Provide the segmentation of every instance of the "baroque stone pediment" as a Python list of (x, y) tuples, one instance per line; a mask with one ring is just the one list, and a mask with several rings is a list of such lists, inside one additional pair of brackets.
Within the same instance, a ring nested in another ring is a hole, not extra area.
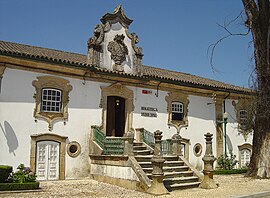
[(88, 39), (88, 49), (87, 62), (89, 65), (111, 70), (128, 73), (140, 74), (142, 66), (142, 59), (143, 55), (141, 47), (137, 47), (136, 45), (139, 41), (138, 36), (134, 33), (129, 33), (128, 28), (132, 21), (125, 14), (121, 5), (119, 5), (114, 11), (113, 13), (108, 13), (104, 15), (101, 19), (101, 24), (96, 25), (94, 29), (93, 36)]
[(127, 28), (133, 21), (134, 20), (129, 19), (125, 14), (123, 10), (121, 3), (120, 5), (119, 5), (115, 8), (113, 13), (108, 13), (104, 15), (101, 19), (101, 21), (103, 24), (107, 24), (105, 23), (108, 22), (111, 24), (117, 23), (118, 22), (122, 24), (123, 26)]

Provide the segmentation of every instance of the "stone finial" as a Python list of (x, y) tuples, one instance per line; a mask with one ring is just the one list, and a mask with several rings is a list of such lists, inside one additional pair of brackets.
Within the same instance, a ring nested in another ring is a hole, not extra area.
[(214, 135), (209, 133), (205, 134), (206, 145), (206, 149), (204, 157), (202, 159), (204, 162), (204, 171), (203, 169), (204, 176), (203, 180), (200, 185), (199, 187), (202, 188), (206, 189), (210, 189), (217, 188), (218, 187), (216, 183), (214, 182), (213, 175), (213, 164), (216, 159), (213, 155), (212, 148), (212, 136)]

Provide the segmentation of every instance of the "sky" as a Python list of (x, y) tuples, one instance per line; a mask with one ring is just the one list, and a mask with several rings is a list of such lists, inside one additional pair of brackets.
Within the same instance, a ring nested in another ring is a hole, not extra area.
[[(128, 0), (36, 0), (0, 0), (0, 40), (60, 50), (82, 54), (87, 54), (87, 39), (92, 36), (95, 25), (101, 23), (100, 18), (106, 13), (112, 13), (115, 7), (121, 3), (126, 14), (133, 22), (128, 29), (130, 33), (135, 32), (138, 36), (140, 41), (137, 45), (142, 47), (144, 56), (143, 59), (143, 64), (160, 68), (177, 71), (212, 79), (244, 87), (249, 87), (249, 78), (254, 66), (251, 60), (253, 52), (251, 35), (245, 36), (234, 36), (222, 41), (216, 48), (214, 52), (213, 61), (214, 67), (218, 72), (213, 71), (210, 62), (210, 57), (207, 53), (209, 46), (214, 43), (227, 34), (225, 30), (218, 25), (233, 20), (244, 9), (241, 0)], [(247, 31), (243, 24), (241, 17), (228, 27), (233, 32), (238, 33), (242, 33)]]

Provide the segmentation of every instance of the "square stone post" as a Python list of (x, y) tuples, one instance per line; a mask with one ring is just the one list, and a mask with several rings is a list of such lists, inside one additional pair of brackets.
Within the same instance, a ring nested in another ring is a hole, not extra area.
[(175, 134), (172, 138), (172, 147), (173, 155), (179, 156), (183, 156), (182, 151), (181, 144), (182, 138), (179, 134)]
[(151, 160), (153, 168), (152, 177), (152, 182), (151, 186), (148, 190), (147, 192), (151, 194), (158, 195), (162, 195), (167, 194), (169, 193), (167, 189), (165, 187), (163, 183), (164, 174), (163, 171), (163, 165), (165, 161), (161, 154), (161, 146), (162, 132), (158, 130), (154, 132), (155, 142), (154, 154), (152, 159)]
[(212, 136), (214, 135), (209, 133), (205, 134), (206, 144), (206, 149), (204, 157), (202, 159), (204, 162), (204, 171), (203, 169), (204, 176), (203, 180), (200, 185), (199, 187), (202, 188), (207, 189), (211, 189), (216, 188), (218, 187), (213, 178), (213, 164), (216, 159), (213, 155), (212, 150)]
[(134, 137), (134, 133), (130, 131), (126, 133), (125, 132), (124, 139), (124, 155), (133, 156), (134, 156), (133, 147)]

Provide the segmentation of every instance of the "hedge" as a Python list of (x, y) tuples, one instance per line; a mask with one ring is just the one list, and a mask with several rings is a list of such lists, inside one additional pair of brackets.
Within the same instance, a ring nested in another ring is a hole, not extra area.
[(32, 182), (28, 183), (0, 183), (0, 191), (4, 191), (21, 190), (30, 190), (39, 189), (39, 182)]
[(0, 183), (6, 182), (6, 180), (7, 180), (9, 176), (12, 171), (12, 166), (4, 165), (0, 165)]
[(247, 169), (234, 169), (228, 170), (220, 169), (216, 169), (218, 170), (214, 170), (213, 174), (218, 175), (233, 174), (242, 174), (247, 172)]

